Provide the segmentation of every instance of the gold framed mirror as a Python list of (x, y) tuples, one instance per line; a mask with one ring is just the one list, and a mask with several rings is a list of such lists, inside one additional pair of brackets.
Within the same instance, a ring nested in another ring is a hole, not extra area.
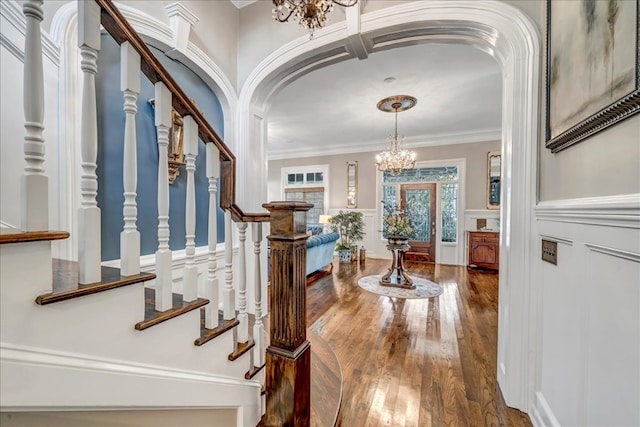
[(489, 152), (487, 159), (487, 209), (492, 209), (496, 210), (500, 208), (501, 166), (501, 152)]
[(347, 164), (347, 208), (357, 208), (357, 161), (348, 161)]

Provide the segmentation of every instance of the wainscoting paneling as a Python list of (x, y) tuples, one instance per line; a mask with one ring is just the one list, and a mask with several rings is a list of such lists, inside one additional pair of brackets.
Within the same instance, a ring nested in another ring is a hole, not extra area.
[(540, 252), (535, 256), (533, 268), (536, 272), (539, 318), (536, 397), (531, 413), (535, 425), (590, 426), (594, 425), (621, 426), (640, 425), (640, 381), (640, 257), (640, 195), (625, 196), (548, 202), (540, 203), (536, 210), (540, 234), (537, 238), (558, 241), (557, 265), (542, 261)]

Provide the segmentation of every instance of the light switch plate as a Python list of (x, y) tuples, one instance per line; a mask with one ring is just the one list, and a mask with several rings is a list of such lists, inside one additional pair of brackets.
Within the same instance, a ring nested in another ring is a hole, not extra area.
[(542, 260), (546, 261), (555, 265), (557, 265), (557, 242), (549, 240), (542, 239)]

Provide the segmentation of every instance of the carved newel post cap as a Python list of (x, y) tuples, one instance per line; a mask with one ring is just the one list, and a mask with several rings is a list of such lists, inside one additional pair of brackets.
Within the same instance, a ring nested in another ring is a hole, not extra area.
[(306, 212), (313, 207), (313, 204), (303, 202), (289, 201), (278, 201), (263, 204), (262, 206), (270, 212), (270, 230), (271, 234), (270, 238), (274, 236), (285, 236), (292, 237), (296, 235), (306, 235)]

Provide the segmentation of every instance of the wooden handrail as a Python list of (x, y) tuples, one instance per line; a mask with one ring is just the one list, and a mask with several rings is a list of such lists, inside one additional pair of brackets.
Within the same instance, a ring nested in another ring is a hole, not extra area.
[(220, 202), (222, 209), (231, 210), (232, 218), (235, 222), (269, 222), (269, 213), (246, 213), (235, 204), (235, 169), (236, 159), (234, 155), (208, 122), (192, 100), (188, 97), (166, 69), (160, 62), (113, 2), (112, 0), (95, 0), (101, 9), (101, 23), (105, 29), (119, 45), (128, 41), (141, 57), (141, 70), (152, 83), (162, 82), (172, 94), (172, 107), (182, 116), (191, 115), (198, 126), (199, 137), (204, 143), (214, 143), (220, 153), (221, 169), (221, 185)]

